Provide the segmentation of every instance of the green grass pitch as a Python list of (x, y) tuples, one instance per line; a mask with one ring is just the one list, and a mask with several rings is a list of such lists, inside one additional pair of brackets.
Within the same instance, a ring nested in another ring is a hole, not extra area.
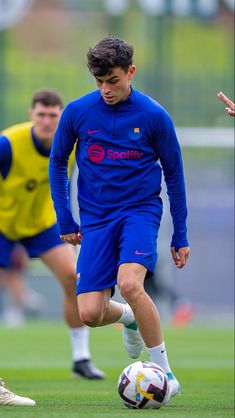
[[(205, 418), (209, 417), (230, 418), (234, 417), (233, 400), (233, 333), (232, 328), (216, 328), (205, 326), (194, 325), (186, 329), (175, 329), (168, 326), (163, 327), (168, 350), (168, 355), (173, 369), (182, 386), (182, 395), (173, 400), (169, 405), (158, 410), (130, 410), (123, 406), (116, 389), (118, 377), (123, 368), (132, 362), (127, 355), (122, 344), (121, 329), (111, 326), (91, 330), (91, 349), (94, 362), (107, 373), (107, 379), (101, 382), (89, 381), (74, 378), (71, 374), (71, 359), (70, 346), (67, 329), (62, 322), (51, 322), (37, 321), (29, 323), (18, 329), (6, 329), (0, 325), (0, 376), (4, 378), (11, 389), (17, 393), (31, 397), (36, 400), (37, 404), (36, 408), (26, 407), (0, 407), (0, 417), (7, 418), (48, 418), (52, 417), (61, 418), (85, 418), (89, 417), (100, 418), (108, 417), (113, 418), (124, 418), (128, 416), (175, 418)], [(141, 358), (147, 360), (148, 358), (146, 351)]]

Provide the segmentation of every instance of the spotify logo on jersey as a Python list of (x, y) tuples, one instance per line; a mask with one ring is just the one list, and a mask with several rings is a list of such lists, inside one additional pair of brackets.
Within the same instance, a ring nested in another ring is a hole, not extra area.
[(88, 149), (88, 156), (91, 161), (95, 163), (99, 163), (99, 162), (103, 161), (103, 160), (105, 156), (105, 151), (103, 147), (97, 144), (92, 144)]

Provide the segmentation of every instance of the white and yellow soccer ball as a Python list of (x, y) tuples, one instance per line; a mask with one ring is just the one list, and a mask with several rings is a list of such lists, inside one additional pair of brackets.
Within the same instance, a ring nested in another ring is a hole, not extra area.
[(154, 363), (146, 361), (138, 361), (131, 364), (124, 369), (120, 375), (118, 382), (118, 392), (125, 406), (129, 408), (138, 409), (158, 409), (165, 405), (169, 399), (169, 393), (170, 389), (167, 375), (161, 367)]

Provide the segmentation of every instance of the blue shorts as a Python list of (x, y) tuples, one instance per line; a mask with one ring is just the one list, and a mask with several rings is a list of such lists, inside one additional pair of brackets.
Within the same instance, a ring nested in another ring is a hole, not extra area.
[(58, 224), (54, 224), (53, 226), (46, 230), (32, 237), (25, 238), (17, 241), (10, 240), (2, 234), (0, 232), (0, 267), (7, 268), (11, 266), (11, 254), (16, 243), (21, 243), (26, 250), (30, 258), (38, 257), (45, 252), (46, 252), (56, 246), (65, 244), (61, 240), (59, 236), (59, 231)]
[(157, 258), (157, 237), (161, 219), (161, 215), (152, 216), (145, 214), (134, 213), (132, 215), (117, 219), (98, 229), (84, 233), (77, 265), (77, 279), (76, 294), (94, 291), (98, 291), (109, 288), (113, 289), (117, 282), (117, 274), (118, 268), (121, 264), (134, 262), (144, 265), (147, 269), (147, 275), (152, 275), (154, 271)]

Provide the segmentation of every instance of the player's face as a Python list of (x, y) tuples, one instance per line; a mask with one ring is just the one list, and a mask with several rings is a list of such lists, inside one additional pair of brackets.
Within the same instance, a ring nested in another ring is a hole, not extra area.
[(35, 128), (35, 134), (39, 140), (52, 142), (59, 119), (62, 111), (59, 105), (53, 106), (46, 106), (39, 102), (37, 102), (33, 108), (31, 108), (29, 112), (30, 118), (35, 124), (34, 130)]
[(130, 92), (130, 85), (135, 73), (135, 66), (131, 65), (126, 73), (123, 69), (118, 67), (113, 69), (111, 73), (107, 75), (100, 77), (96, 77), (96, 83), (99, 89), (104, 100), (107, 104), (112, 105), (124, 100), (129, 96)]

